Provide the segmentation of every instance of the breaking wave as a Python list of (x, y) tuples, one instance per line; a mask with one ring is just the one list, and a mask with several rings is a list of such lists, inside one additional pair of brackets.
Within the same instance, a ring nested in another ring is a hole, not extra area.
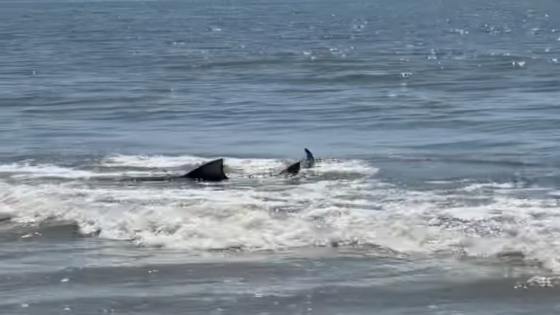
[(312, 169), (303, 169), (300, 177), (295, 179), (273, 178), (248, 179), (251, 174), (278, 171), (290, 162), (273, 159), (225, 158), (227, 173), (233, 174), (227, 183), (187, 185), (171, 185), (134, 184), (119, 182), (96, 182), (95, 179), (134, 174), (143, 175), (167, 172), (180, 173), (211, 159), (193, 156), (140, 156), (112, 155), (98, 161), (97, 165), (74, 169), (52, 164), (29, 164), (21, 163), (0, 165), (0, 211), (4, 216), (0, 221), (0, 234), (26, 236), (43, 231), (36, 226), (47, 226), (50, 230), (58, 223), (68, 233), (132, 242), (138, 245), (171, 248), (194, 254), (218, 250), (236, 249), (244, 251), (281, 250), (317, 246), (377, 246), (408, 255), (449, 255), (469, 259), (493, 258), (511, 263), (517, 261), (552, 270), (558, 270), (560, 219), (555, 198), (516, 198), (514, 186), (502, 183), (475, 183), (459, 180), (460, 188), (421, 191), (400, 187), (376, 178), (377, 169), (366, 160), (322, 160)]

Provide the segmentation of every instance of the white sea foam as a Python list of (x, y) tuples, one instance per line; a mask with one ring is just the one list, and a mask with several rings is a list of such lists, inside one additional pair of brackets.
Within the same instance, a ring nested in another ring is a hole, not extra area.
[[(510, 186), (499, 184), (468, 186), (455, 192), (417, 191), (399, 188), (377, 182), (374, 177), (331, 177), (315, 181), (309, 176), (307, 181), (295, 182), (270, 181), (246, 186), (167, 187), (144, 185), (136, 187), (45, 183), (19, 184), (0, 182), (0, 213), (11, 213), (20, 222), (37, 222), (53, 216), (76, 221), (86, 233), (101, 228), (100, 238), (128, 240), (144, 246), (160, 246), (194, 252), (240, 247), (246, 250), (279, 250), (287, 248), (337, 244), (375, 244), (406, 253), (458, 253), (472, 257), (487, 257), (509, 252), (521, 252), (527, 260), (536, 260), (549, 269), (560, 269), (560, 218), (555, 201), (543, 199), (520, 199), (508, 194), (486, 194), (487, 201), (470, 204), (456, 201), (467, 193), (476, 196), (478, 190), (508, 190)], [(118, 156), (109, 158), (102, 162), (104, 167), (111, 165), (122, 167), (172, 167), (210, 160), (196, 157), (146, 157)], [(303, 171), (310, 173), (351, 172), (374, 174), (377, 170), (363, 161), (353, 160), (323, 161), (316, 168)], [(278, 160), (252, 159), (228, 159), (226, 163), (246, 174), (259, 170), (280, 169), (289, 162)], [(0, 169), (54, 176), (62, 174), (69, 178), (81, 172), (54, 166), (12, 166), (1, 165)]]
[(15, 163), (0, 165), (0, 173), (13, 173), (13, 177), (18, 178), (22, 178), (29, 177), (27, 178), (50, 176), (64, 178), (87, 178), (95, 174), (95, 173), (89, 171), (85, 171), (68, 168), (60, 167), (52, 164), (34, 165), (26, 162), (24, 163)]

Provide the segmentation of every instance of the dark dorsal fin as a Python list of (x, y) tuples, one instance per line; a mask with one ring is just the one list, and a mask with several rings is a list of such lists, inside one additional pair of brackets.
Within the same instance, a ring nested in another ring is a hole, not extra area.
[(192, 179), (196, 180), (209, 181), (220, 181), (228, 179), (228, 178), (224, 172), (224, 162), (223, 157), (209, 162), (204, 164), (197, 168), (184, 175), (183, 177)]
[(307, 168), (311, 168), (314, 167), (315, 164), (315, 160), (313, 154), (306, 148), (304, 148), (304, 149), (306, 153), (306, 164)]
[(291, 165), (280, 173), (279, 175), (283, 175), (288, 174), (293, 176), (298, 174), (300, 170), (301, 166), (301, 161), (299, 161)]

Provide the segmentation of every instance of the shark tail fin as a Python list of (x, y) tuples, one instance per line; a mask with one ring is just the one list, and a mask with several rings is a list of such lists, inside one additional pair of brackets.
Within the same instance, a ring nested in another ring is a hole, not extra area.
[(215, 160), (208, 162), (189, 172), (182, 177), (193, 179), (195, 180), (210, 181), (220, 181), (228, 179), (224, 171), (224, 158), (220, 158)]
[(308, 168), (310, 168), (314, 167), (315, 163), (315, 159), (311, 151), (306, 148), (304, 148), (306, 155), (306, 163)]

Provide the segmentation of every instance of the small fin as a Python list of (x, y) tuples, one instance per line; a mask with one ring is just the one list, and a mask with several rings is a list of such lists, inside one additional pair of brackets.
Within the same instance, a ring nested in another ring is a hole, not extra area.
[(289, 174), (290, 175), (294, 176), (298, 174), (301, 168), (301, 161), (299, 161), (291, 165), (280, 173), (279, 175)]
[(209, 181), (220, 181), (228, 179), (228, 178), (224, 172), (224, 166), (223, 162), (225, 161), (221, 158), (208, 162), (184, 175), (183, 177), (192, 179), (196, 180)]
[(312, 153), (306, 148), (304, 148), (304, 149), (306, 153), (306, 166), (307, 168), (311, 168), (314, 167), (315, 163), (315, 159)]

